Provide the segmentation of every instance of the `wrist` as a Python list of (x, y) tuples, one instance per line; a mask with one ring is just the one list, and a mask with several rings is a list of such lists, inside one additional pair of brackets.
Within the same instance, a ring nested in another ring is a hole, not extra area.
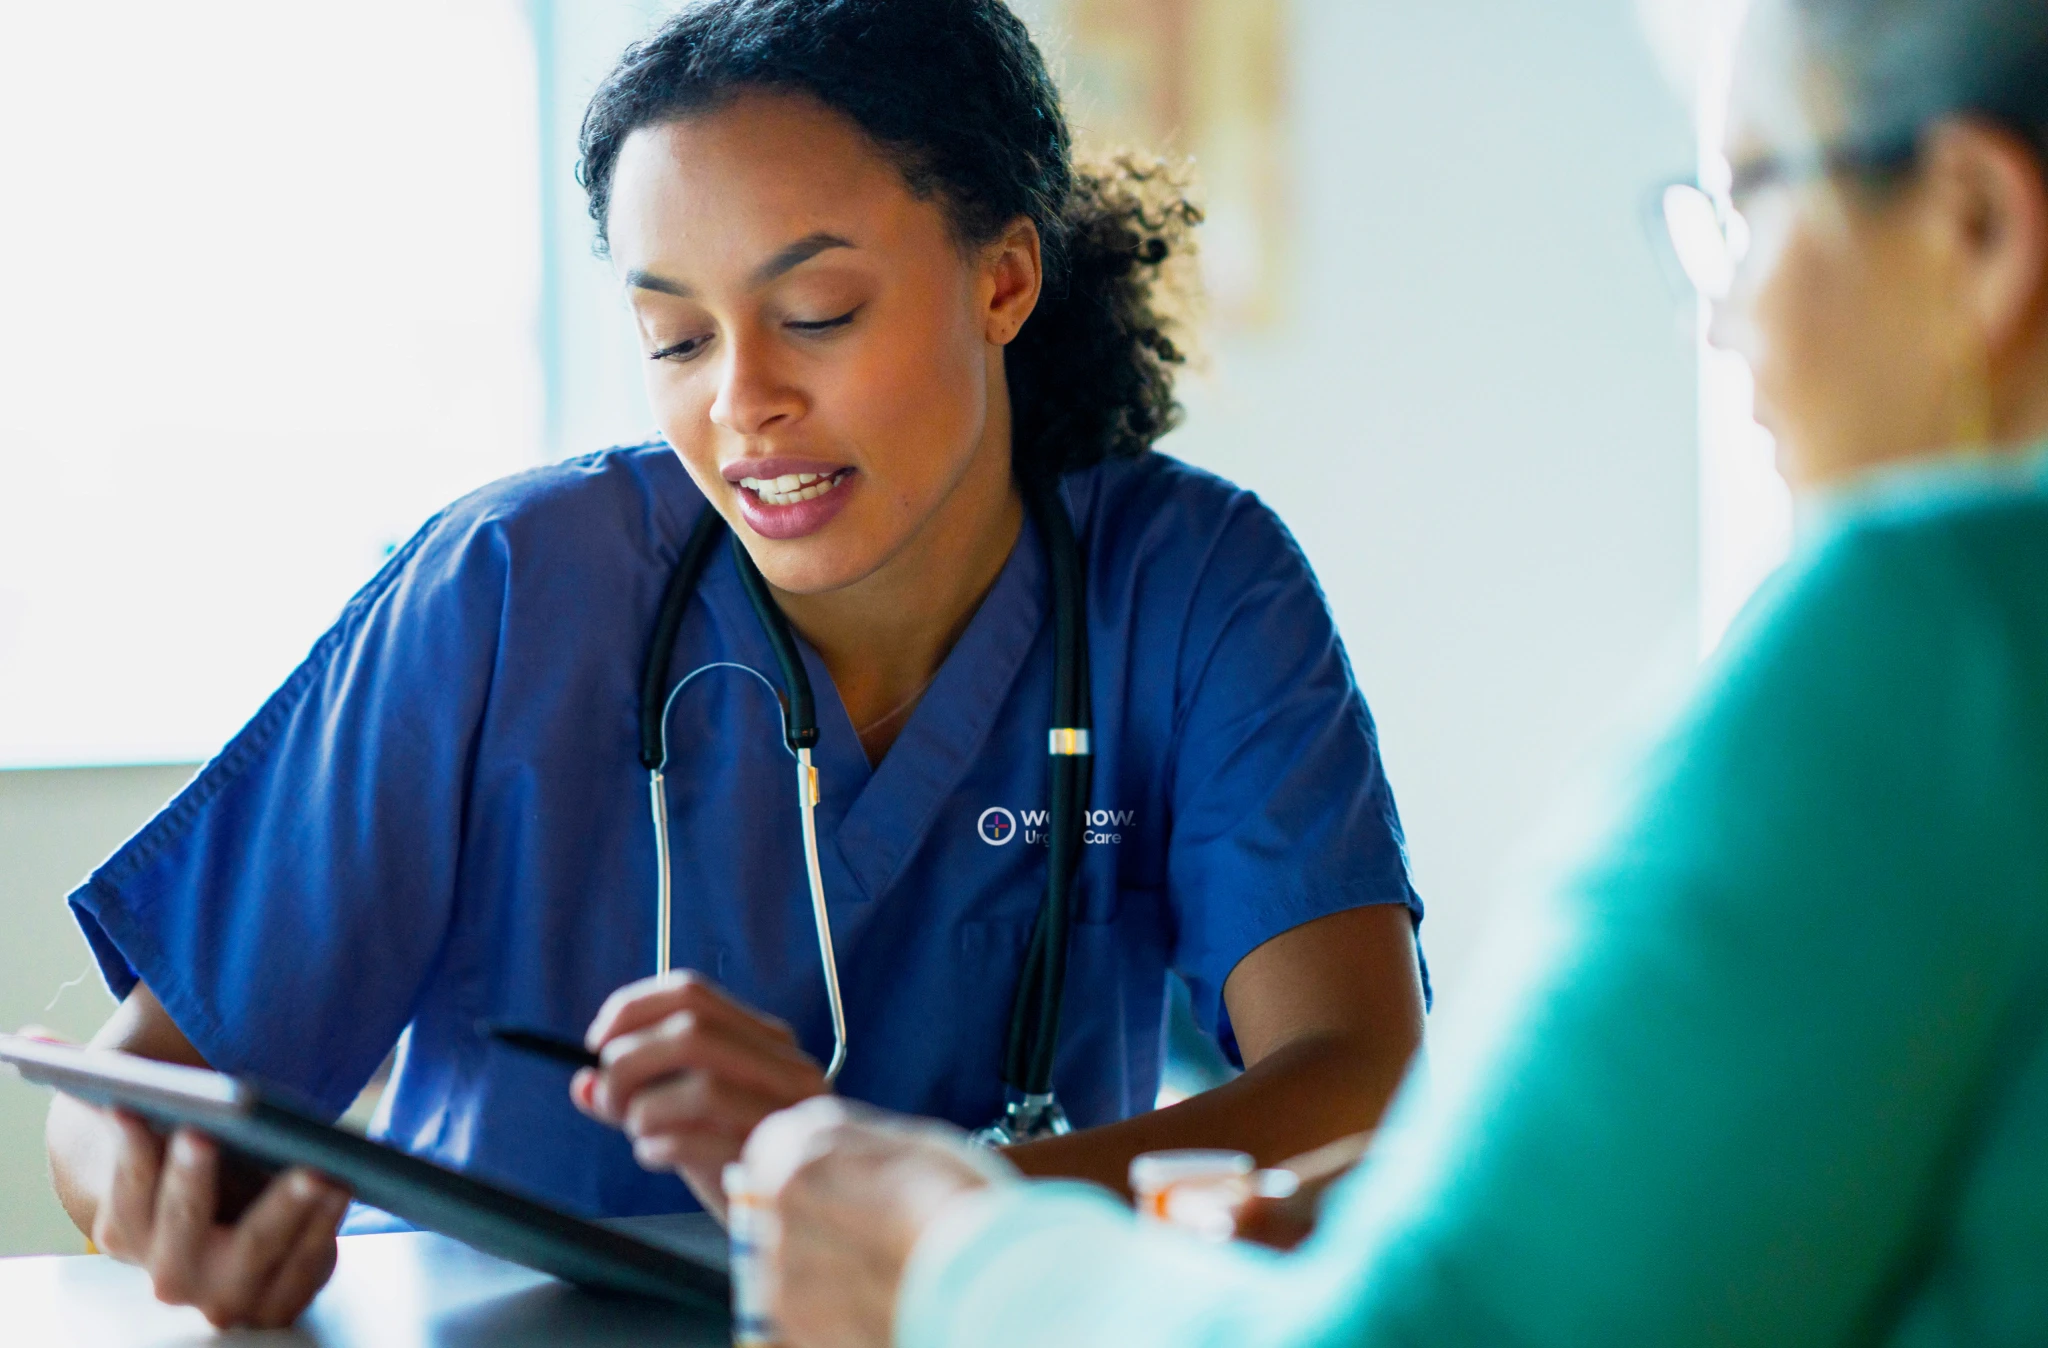
[(947, 1272), (959, 1255), (973, 1246), (996, 1220), (1004, 1199), (1015, 1185), (983, 1184), (961, 1188), (935, 1207), (909, 1247), (898, 1282), (892, 1318), (892, 1342), (905, 1343), (905, 1315), (915, 1315), (914, 1306), (930, 1296), (930, 1290), (948, 1281)]

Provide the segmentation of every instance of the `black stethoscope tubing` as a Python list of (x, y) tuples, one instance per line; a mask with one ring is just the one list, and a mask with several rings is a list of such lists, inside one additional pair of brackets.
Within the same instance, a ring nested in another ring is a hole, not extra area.
[[(1071, 519), (1055, 484), (1023, 484), (1024, 501), (1046, 547), (1053, 600), (1055, 671), (1048, 749), (1050, 784), (1047, 881), (1013, 1001), (1001, 1074), (1014, 1102), (1017, 1095), (1053, 1106), (1051, 1083), (1065, 983), (1068, 945), (1091, 780), (1092, 752), (1084, 567)], [(708, 506), (699, 515), (669, 576), (643, 668), (639, 706), (640, 759), (651, 773), (665, 769), (665, 724), (671, 657), (683, 616), (725, 527), (722, 516)], [(780, 668), (785, 737), (791, 752), (813, 748), (818, 741), (814, 695), (794, 634), (754, 562), (736, 536), (728, 536), (740, 579)]]

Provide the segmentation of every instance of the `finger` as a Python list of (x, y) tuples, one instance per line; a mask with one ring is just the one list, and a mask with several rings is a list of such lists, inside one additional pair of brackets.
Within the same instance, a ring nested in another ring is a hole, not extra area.
[(692, 1011), (679, 1011), (645, 1031), (613, 1040), (606, 1048), (606, 1064), (593, 1091), (593, 1101), (601, 1112), (617, 1119), (639, 1091), (652, 1082), (683, 1072), (703, 1071), (776, 1099), (778, 1108), (822, 1091), (825, 1084), (820, 1067), (792, 1043), (765, 1040), (729, 1025), (708, 1021)]
[(122, 1111), (112, 1111), (106, 1116), (118, 1132), (114, 1165), (106, 1195), (96, 1214), (92, 1239), (101, 1251), (123, 1262), (139, 1263), (148, 1256), (164, 1150), (164, 1142), (137, 1117)]
[(675, 1026), (686, 1024), (701, 1025), (740, 1042), (756, 1045), (765, 1053), (803, 1057), (803, 1051), (786, 1025), (744, 1006), (720, 999), (712, 1000), (701, 994), (684, 999), (684, 1003), (665, 1015), (629, 1030), (620, 1030), (606, 1044), (602, 1054), (608, 1059), (614, 1054), (626, 1051), (636, 1037), (667, 1034)]
[(742, 1155), (753, 1183), (764, 1193), (773, 1197), (802, 1163), (823, 1148), (825, 1138), (857, 1116), (848, 1103), (834, 1096), (819, 1096), (765, 1118), (750, 1134)]
[(585, 1043), (594, 1051), (613, 1035), (649, 1022), (678, 1008), (693, 989), (710, 982), (692, 970), (681, 970), (639, 980), (618, 989), (609, 996), (586, 1032)]
[(211, 1297), (226, 1307), (252, 1314), (263, 1303), (286, 1260), (291, 1256), (309, 1225), (318, 1225), (333, 1206), (340, 1191), (308, 1170), (296, 1169), (272, 1180), (238, 1223), (207, 1272)]
[(594, 1052), (612, 1038), (645, 1027), (679, 1011), (692, 1011), (713, 1020), (751, 1023), (773, 1037), (793, 1040), (793, 1033), (785, 1022), (741, 1005), (700, 974), (688, 971), (645, 980), (614, 992), (586, 1034), (586, 1043)]
[(704, 1018), (694, 1011), (679, 1011), (647, 1029), (612, 1040), (605, 1050), (605, 1066), (593, 1088), (592, 1100), (599, 1110), (615, 1118), (630, 1104), (631, 1097), (646, 1084), (682, 1072), (700, 1070), (725, 1076), (765, 1093), (782, 1096), (786, 1105), (820, 1092), (825, 1085), (821, 1067), (793, 1042), (762, 1037), (757, 1028)]
[(636, 1162), (650, 1170), (720, 1167), (738, 1159), (745, 1140), (760, 1120), (777, 1111), (778, 1101), (720, 1083), (708, 1077), (692, 1075), (650, 1089), (637, 1099), (626, 1120), (626, 1130), (633, 1139)]
[(795, 1035), (786, 1023), (731, 999), (706, 982), (694, 981), (656, 997), (651, 997), (624, 1009), (613, 1025), (604, 1047), (636, 1033), (646, 1033), (681, 1014), (730, 1032), (734, 1037), (766, 1044), (795, 1048)]
[(594, 1092), (600, 1074), (591, 1068), (579, 1068), (571, 1079), (569, 1091), (573, 1106), (587, 1116), (597, 1118), (598, 1114), (594, 1099)]
[(148, 1261), (157, 1298), (170, 1304), (194, 1304), (206, 1293), (201, 1264), (211, 1242), (217, 1191), (218, 1156), (215, 1144), (189, 1129), (181, 1129), (173, 1136), (157, 1190)]
[(1249, 1201), (1234, 1213), (1233, 1234), (1235, 1238), (1281, 1250), (1290, 1250), (1298, 1246), (1313, 1232), (1315, 1225), (1314, 1209), (1301, 1203), (1299, 1197), (1284, 1199), (1255, 1198)]
[(1311, 1151), (1282, 1162), (1278, 1168), (1296, 1174), (1303, 1187), (1324, 1187), (1353, 1169), (1369, 1150), (1374, 1137), (1373, 1132), (1363, 1132), (1344, 1137)]
[(326, 1185), (316, 1208), (278, 1268), (266, 1293), (259, 1299), (250, 1321), (258, 1328), (283, 1329), (296, 1322), (331, 1277), (338, 1258), (337, 1231), (348, 1210), (349, 1196)]

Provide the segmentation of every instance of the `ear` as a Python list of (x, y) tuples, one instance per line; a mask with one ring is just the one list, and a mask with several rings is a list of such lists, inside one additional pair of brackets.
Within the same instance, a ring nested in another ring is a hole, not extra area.
[(2017, 135), (1980, 122), (1959, 121), (1938, 128), (1929, 138), (1924, 154), (1926, 182), (1931, 190), (1937, 245), (1950, 256), (1956, 303), (1981, 334), (1993, 358), (2033, 339), (2048, 313), (2048, 187), (2041, 162)]
[(1002, 235), (983, 250), (981, 258), (981, 283), (978, 291), (986, 341), (1003, 347), (1013, 342), (1038, 303), (1043, 283), (1043, 265), (1040, 235), (1033, 221), (1021, 216), (1007, 227)]

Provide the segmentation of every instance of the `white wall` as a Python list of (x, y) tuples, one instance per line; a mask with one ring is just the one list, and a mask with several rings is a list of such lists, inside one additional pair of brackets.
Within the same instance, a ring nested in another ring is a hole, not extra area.
[(1259, 491), (1293, 528), (1321, 576), (1376, 717), (1429, 916), (1423, 934), (1441, 998), (1454, 997), (1506, 851), (1541, 818), (1559, 777), (1657, 666), (1691, 659), (1698, 548), (1691, 304), (1669, 294), (1641, 221), (1654, 185), (1690, 166), (1692, 133), (1637, 32), (1628, 0), (1448, 0), (1295, 0), (1299, 232), (1292, 322), (1282, 333), (1222, 349), (1214, 386), (1196, 390), (1190, 425), (1169, 447)]
[[(1215, 379), (1189, 391), (1194, 415), (1171, 449), (1257, 489), (1291, 524), (1322, 576), (1377, 717), (1430, 918), (1424, 932), (1442, 1000), (1455, 998), (1505, 850), (1541, 816), (1557, 779), (1656, 663), (1690, 657), (1697, 569), (1693, 370), (1688, 324), (1655, 270), (1638, 210), (1652, 184), (1690, 163), (1691, 135), (1635, 32), (1627, 0), (1295, 0), (1298, 239), (1290, 320), (1280, 331), (1218, 350)], [(41, 1015), (55, 986), (87, 968), (61, 896), (182, 780), (177, 769), (0, 774), (0, 1026), (38, 1017), (72, 1033), (90, 1030), (106, 1004), (94, 978)], [(39, 1096), (0, 1080), (0, 1253), (77, 1247), (43, 1188)], [(602, 438), (645, 423), (635, 380), (610, 371), (575, 386), (558, 409), (557, 432)], [(595, 334), (615, 311), (588, 269), (576, 268), (561, 294), (571, 325)], [(645, 21), (646, 0), (536, 7), (627, 33)], [(556, 201), (557, 247), (584, 248), (574, 197)], [(565, 79), (585, 89), (606, 57), (585, 51)]]
[[(191, 768), (149, 767), (0, 772), (0, 1030), (35, 1022), (75, 1039), (91, 1034), (113, 1007), (62, 898), (190, 777)], [(78, 1252), (83, 1242), (50, 1193), (43, 1159), (42, 1122), (49, 1097), (0, 1070), (0, 1256), (51, 1251)]]

